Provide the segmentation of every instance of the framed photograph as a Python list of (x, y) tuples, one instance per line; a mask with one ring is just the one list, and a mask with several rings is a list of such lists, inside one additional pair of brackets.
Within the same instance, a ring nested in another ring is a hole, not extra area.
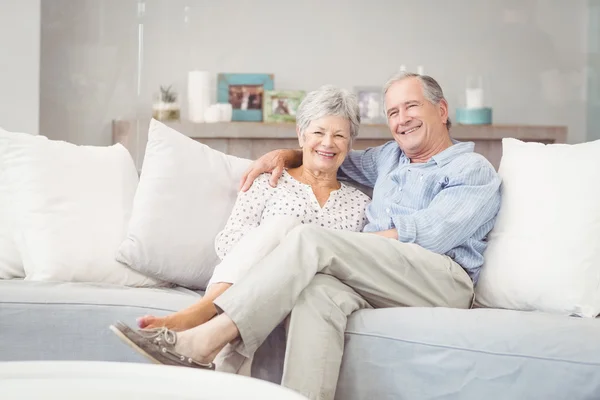
[(219, 73), (217, 81), (217, 103), (228, 103), (232, 105), (232, 121), (263, 121), (263, 103), (265, 90), (274, 90), (274, 78), (273, 74), (257, 74), (235, 73)]
[(264, 122), (290, 122), (292, 123), (296, 121), (296, 112), (305, 95), (305, 91), (279, 91), (271, 90), (265, 92), (263, 108), (263, 118)]
[(354, 91), (357, 95), (361, 119), (361, 123), (370, 124), (377, 124), (386, 123), (386, 120), (384, 106), (382, 91), (382, 87), (355, 87)]

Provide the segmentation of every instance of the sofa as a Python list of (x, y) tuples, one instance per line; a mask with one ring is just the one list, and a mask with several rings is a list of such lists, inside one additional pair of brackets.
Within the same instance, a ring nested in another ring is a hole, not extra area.
[[(574, 299), (569, 287), (561, 291), (551, 286), (559, 281), (523, 281), (519, 271), (524, 267), (516, 262), (499, 267), (507, 249), (491, 246), (483, 270), (475, 306), (468, 310), (441, 308), (395, 308), (359, 311), (350, 316), (346, 332), (346, 344), (336, 397), (341, 400), (388, 399), (600, 399), (600, 322), (595, 297)], [(182, 254), (201, 247), (201, 239), (208, 245), (192, 258), (204, 257), (202, 266), (214, 261), (207, 255), (216, 231), (223, 221), (210, 225), (203, 213), (201, 237), (193, 237), (196, 246), (181, 246), (188, 236), (178, 236), (196, 223), (194, 215), (171, 212), (169, 222), (159, 218), (142, 225), (134, 209), (145, 206), (143, 217), (157, 218), (161, 211), (156, 203), (133, 201), (133, 212), (122, 213), (114, 223), (129, 222), (115, 231), (121, 244), (115, 254), (109, 245), (109, 258), (98, 264), (104, 240), (88, 237), (86, 232), (109, 234), (105, 229), (99, 231), (75, 218), (69, 221), (69, 233), (62, 232), (64, 218), (42, 218), (47, 204), (35, 203), (35, 213), (21, 202), (31, 198), (33, 181), (18, 187), (22, 175), (44, 177), (56, 159), (56, 154), (40, 170), (18, 169), (10, 176), (10, 162), (22, 162), (22, 155), (5, 163), (5, 176), (0, 175), (0, 201), (3, 194), (12, 201), (3, 203), (11, 211), (8, 220), (18, 232), (16, 249), (23, 255), (23, 276), (0, 279), (0, 361), (49, 360), (83, 360), (143, 363), (149, 362), (122, 343), (107, 327), (118, 319), (134, 326), (137, 317), (147, 314), (165, 315), (190, 305), (200, 297), (210, 269), (180, 267), (189, 260)], [(261, 346), (252, 365), (252, 377), (278, 383), (281, 379), (285, 349), (285, 330), (280, 325)], [(194, 198), (195, 193), (175, 197), (181, 208), (186, 208), (186, 201), (208, 207), (210, 215), (219, 214), (218, 207), (230, 208), (235, 196), (235, 184), (229, 183), (234, 189), (219, 196), (216, 204), (209, 204), (205, 190), (201, 198)], [(165, 180), (170, 166), (166, 164), (154, 169), (161, 172), (156, 184), (170, 183), (196, 170), (190, 164)], [(98, 192), (81, 201), (93, 202), (107, 192), (102, 204), (106, 204), (117, 190), (131, 202), (133, 194), (122, 190), (123, 181), (111, 191), (89, 187)], [(49, 213), (78, 212), (82, 210), (56, 209), (56, 196), (69, 188), (58, 183), (43, 188), (53, 196)], [(85, 217), (99, 225), (114, 217), (117, 206), (107, 212), (96, 204), (92, 204), (96, 215)], [(136, 194), (166, 192), (142, 183), (153, 174), (143, 170)], [(511, 231), (504, 216), (499, 222), (498, 235)], [(195, 186), (215, 185), (196, 176), (189, 179)], [(2, 191), (3, 178), (15, 185), (9, 195)], [(190, 160), (206, 159), (208, 149), (202, 148), (203, 153), (190, 155)], [(230, 168), (236, 160), (227, 159), (225, 164), (208, 172)], [(150, 169), (152, 150), (150, 142), (144, 167)], [(555, 265), (545, 259), (546, 274), (550, 276)], [(584, 271), (597, 272), (587, 258)], [(157, 258), (167, 253), (174, 264)], [(240, 171), (224, 179), (233, 183)], [(105, 184), (108, 189), (115, 183), (108, 180), (93, 185)], [(27, 188), (27, 196), (21, 197), (17, 191)], [(169, 227), (156, 228), (161, 223), (175, 223)], [(581, 281), (597, 282), (582, 274)], [(510, 270), (510, 276), (497, 275), (504, 270)], [(50, 150), (40, 146), (45, 156)], [(45, 237), (40, 226), (50, 232)], [(156, 122), (155, 129), (165, 129)], [(144, 248), (140, 242), (153, 244)], [(86, 188), (80, 187), (73, 197)], [(75, 154), (83, 150), (69, 149)], [(501, 244), (501, 238), (491, 238)]]
[[(341, 400), (390, 399), (600, 399), (600, 324), (597, 320), (532, 312), (492, 309), (461, 310), (441, 308), (393, 308), (359, 311), (350, 317), (346, 334), (346, 347), (336, 397)], [(135, 288), (103, 284), (34, 282), (19, 280), (2, 280), (0, 284), (0, 361), (45, 360), (92, 360), (96, 361), (149, 362), (144, 358), (121, 343), (108, 328), (111, 323), (121, 320), (133, 325), (136, 317), (149, 313), (163, 316), (195, 302), (202, 293), (183, 288)], [(285, 347), (285, 332), (280, 326), (259, 349), (252, 368), (253, 377), (278, 383), (281, 377)]]

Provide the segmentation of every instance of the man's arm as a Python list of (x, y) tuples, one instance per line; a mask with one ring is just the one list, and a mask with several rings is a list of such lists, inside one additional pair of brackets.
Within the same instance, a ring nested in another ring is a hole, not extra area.
[[(285, 168), (294, 168), (302, 165), (302, 150), (292, 149), (281, 149), (272, 151), (264, 155), (254, 162), (245, 172), (240, 181), (240, 190), (244, 192), (248, 190), (256, 177), (263, 173), (271, 172), (271, 178), (269, 182), (271, 186), (275, 187)], [(393, 141), (389, 143), (362, 151), (350, 151), (347, 157), (344, 161), (338, 172), (338, 176), (342, 178), (346, 177), (373, 189), (377, 175), (378, 161), (381, 153), (388, 145), (397, 146)]]
[(406, 243), (414, 243), (439, 254), (444, 254), (467, 241), (481, 226), (495, 217), (500, 209), (500, 191), (501, 179), (490, 165), (478, 165), (477, 167), (464, 171), (459, 175), (450, 179), (447, 186), (435, 197), (428, 207), (409, 215), (391, 216), (397, 235), (397, 239)]
[(271, 177), (269, 182), (272, 187), (275, 187), (285, 168), (294, 168), (300, 166), (302, 163), (302, 150), (290, 149), (281, 149), (272, 151), (264, 155), (257, 160), (253, 162), (243, 175), (240, 181), (240, 190), (245, 193), (251, 186), (255, 179), (262, 173), (271, 172)]

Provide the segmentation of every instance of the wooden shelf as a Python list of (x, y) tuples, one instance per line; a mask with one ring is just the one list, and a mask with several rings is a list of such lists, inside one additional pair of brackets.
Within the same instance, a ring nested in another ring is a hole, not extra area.
[[(295, 124), (291, 123), (232, 122), (212, 123), (195, 123), (187, 121), (167, 122), (167, 125), (195, 139), (231, 139), (235, 138), (244, 139), (296, 139)], [(451, 129), (451, 136), (458, 140), (495, 140), (507, 137), (512, 137), (522, 140), (551, 140), (563, 143), (566, 139), (567, 128), (558, 126), (530, 126), (508, 125), (464, 125), (456, 124)], [(359, 130), (358, 140), (369, 139), (392, 139), (388, 126), (384, 124), (362, 124)], [(124, 127), (129, 125), (130, 121), (114, 121), (118, 125)]]
[[(170, 127), (194, 139), (225, 153), (253, 159), (273, 149), (280, 148), (298, 148), (295, 123), (236, 122), (216, 123), (195, 123), (187, 121), (165, 123)], [(567, 135), (567, 128), (563, 126), (499, 125), (463, 125), (457, 124), (452, 126), (450, 134), (453, 138), (460, 141), (474, 141), (476, 150), (488, 158), (495, 167), (499, 165), (501, 154), (501, 142), (503, 138), (514, 138), (525, 141), (533, 141), (545, 143), (565, 143)], [(382, 144), (393, 139), (387, 124), (362, 124), (353, 146), (356, 150)], [(136, 121), (124, 120), (114, 120), (113, 125), (113, 143), (122, 142), (132, 153), (136, 151), (131, 147), (134, 142), (131, 138), (136, 135)], [(137, 151), (143, 153), (150, 120), (139, 121), (140, 143), (144, 146)]]

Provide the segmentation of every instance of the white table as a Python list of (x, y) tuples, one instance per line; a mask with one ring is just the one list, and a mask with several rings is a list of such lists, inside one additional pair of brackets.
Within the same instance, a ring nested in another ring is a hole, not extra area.
[(180, 367), (146, 364), (107, 362), (68, 361), (25, 361), (21, 362), (0, 362), (0, 396), (2, 400), (25, 399), (69, 399), (104, 400), (111, 399), (176, 400), (183, 399), (212, 400), (230, 399), (291, 400), (306, 400), (306, 398), (286, 388), (261, 380), (219, 372)]

